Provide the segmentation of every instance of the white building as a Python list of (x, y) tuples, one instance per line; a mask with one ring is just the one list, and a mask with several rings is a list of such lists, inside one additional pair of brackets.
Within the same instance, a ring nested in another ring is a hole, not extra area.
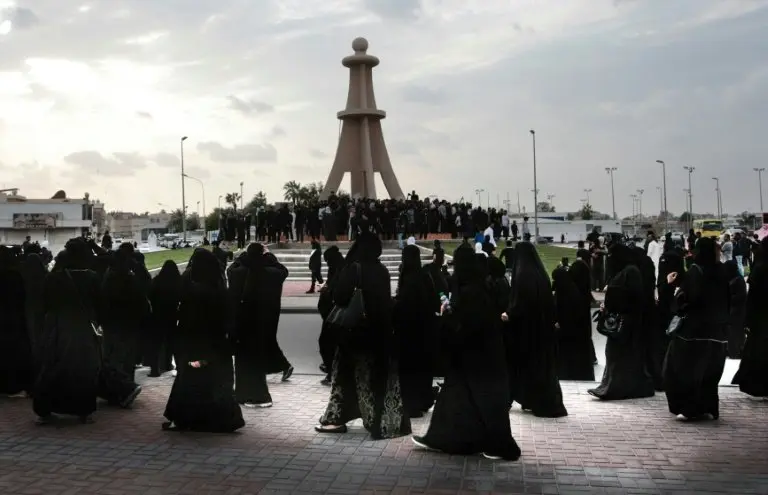
[(61, 248), (69, 239), (80, 236), (92, 229), (92, 203), (86, 199), (73, 199), (69, 198), (55, 199), (29, 199), (18, 194), (17, 189), (8, 193), (0, 192), (0, 244), (9, 245), (22, 244), (27, 236), (43, 245)]
[(142, 242), (148, 239), (150, 233), (154, 232), (158, 236), (168, 231), (167, 227), (171, 219), (171, 215), (163, 211), (159, 213), (151, 213), (140, 215), (128, 212), (115, 212), (107, 216), (106, 225), (114, 239), (119, 238), (128, 241)]

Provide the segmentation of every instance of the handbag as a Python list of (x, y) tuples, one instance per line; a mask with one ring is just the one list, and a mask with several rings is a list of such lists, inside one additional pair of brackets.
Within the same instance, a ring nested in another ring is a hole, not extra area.
[(623, 333), (624, 323), (624, 319), (619, 313), (608, 313), (604, 311), (598, 311), (595, 315), (595, 320), (597, 323), (597, 331), (607, 337), (615, 337)]
[(355, 263), (358, 280), (351, 298), (349, 302), (345, 305), (336, 304), (328, 316), (327, 321), (329, 324), (351, 332), (363, 324), (366, 318), (365, 303), (362, 288), (362, 275), (361, 268), (359, 263)]
[(673, 336), (680, 332), (684, 326), (687, 319), (687, 315), (678, 316), (680, 315), (674, 315), (669, 324), (666, 330), (666, 336)]
[(96, 324), (91, 317), (91, 313), (85, 307), (83, 300), (79, 291), (77, 285), (71, 275), (69, 270), (65, 269), (64, 271), (71, 282), (78, 297), (80, 308), (84, 314), (88, 315), (89, 323), (94, 334), (98, 337), (103, 336), (103, 330), (101, 326)]

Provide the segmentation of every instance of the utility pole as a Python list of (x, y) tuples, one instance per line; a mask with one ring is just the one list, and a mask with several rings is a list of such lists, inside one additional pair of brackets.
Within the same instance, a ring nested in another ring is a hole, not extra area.
[(760, 206), (760, 224), (763, 225), (763, 214), (764, 210), (763, 201), (762, 175), (762, 173), (767, 169), (763, 168), (754, 168), (753, 170), (758, 173), (759, 184)]
[(616, 167), (606, 167), (605, 170), (610, 175), (611, 185), (612, 206), (613, 218), (615, 220), (617, 220), (617, 215), (616, 210), (615, 199), (614, 176), (614, 172), (619, 169)]
[(656, 162), (662, 165), (663, 179), (663, 211), (665, 219), (664, 226), (665, 224), (665, 235), (669, 231), (668, 220), (667, 194), (666, 179), (666, 168), (664, 160), (656, 160)]
[(688, 190), (689, 198), (690, 227), (688, 228), (693, 228), (693, 222), (694, 218), (693, 214), (692, 195), (692, 183), (691, 178), (692, 174), (695, 170), (695, 167), (689, 166), (682, 167), (688, 172), (688, 178), (689, 186)]
[(181, 175), (182, 197), (182, 220), (183, 242), (187, 242), (187, 237), (186, 218), (187, 210), (185, 198), (185, 181), (186, 175), (184, 169), (184, 141), (189, 138), (187, 136), (183, 136), (180, 141), (181, 155), (180, 153), (181, 165)]
[(716, 206), (717, 216), (719, 220), (722, 220), (722, 214), (721, 195), (720, 190), (719, 179), (720, 178), (716, 177), (711, 178), (716, 182), (716, 200), (717, 204)]
[(535, 130), (531, 129), (530, 132), (532, 136), (533, 157), (534, 193), (534, 227), (535, 231), (534, 238), (534, 243), (538, 242), (539, 235), (538, 216), (538, 198), (537, 175), (536, 153), (536, 149)]
[(633, 231), (635, 235), (637, 232), (637, 224), (636, 207), (637, 195), (635, 194), (631, 194), (630, 196), (632, 199), (632, 209), (633, 227)]
[(637, 190), (638, 196), (638, 213), (639, 219), (642, 223), (642, 200), (643, 194), (645, 190), (643, 189), (639, 189)]
[(586, 201), (588, 204), (592, 204), (590, 202), (590, 194), (592, 191), (592, 189), (584, 189), (584, 191), (586, 195)]

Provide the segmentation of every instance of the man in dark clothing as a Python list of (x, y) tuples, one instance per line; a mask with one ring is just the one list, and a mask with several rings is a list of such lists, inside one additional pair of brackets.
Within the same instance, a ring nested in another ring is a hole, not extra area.
[(585, 247), (585, 241), (578, 241), (577, 246), (577, 250), (576, 257), (585, 261), (589, 267), (591, 264), (591, 253)]
[(506, 240), (506, 246), (499, 255), (499, 259), (505, 263), (506, 270), (511, 271), (514, 260), (514, 256), (515, 252), (512, 240)]
[(106, 230), (102, 238), (101, 246), (104, 250), (111, 251), (113, 246), (113, 241), (111, 236), (109, 232), (109, 230)]

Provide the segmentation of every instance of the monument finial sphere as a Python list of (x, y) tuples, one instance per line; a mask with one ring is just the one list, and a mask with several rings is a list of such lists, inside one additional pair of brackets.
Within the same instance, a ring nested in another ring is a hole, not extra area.
[(358, 37), (353, 40), (352, 45), (352, 49), (356, 52), (366, 52), (369, 45), (366, 39), (362, 37)]

